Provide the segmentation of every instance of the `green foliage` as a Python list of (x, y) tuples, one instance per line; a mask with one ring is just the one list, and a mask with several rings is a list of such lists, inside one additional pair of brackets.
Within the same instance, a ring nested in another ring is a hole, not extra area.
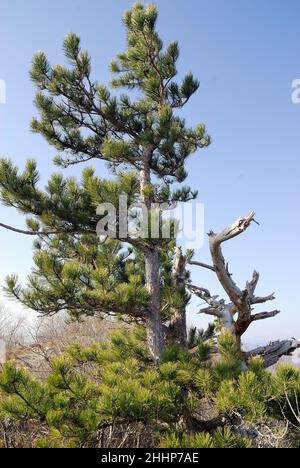
[(209, 360), (211, 353), (212, 343), (210, 342), (205, 342), (199, 341), (197, 346), (197, 350), (196, 355), (198, 359), (201, 363), (205, 363)]
[(244, 417), (251, 421), (261, 421), (265, 418), (267, 409), (266, 404), (267, 400), (264, 385), (252, 371), (242, 373), (239, 378), (237, 383), (229, 380), (223, 381), (220, 386), (220, 390), (217, 394), (217, 408), (223, 413), (233, 413), (242, 410)]
[(300, 371), (292, 366), (287, 364), (282, 364), (278, 366), (274, 381), (273, 382), (273, 390), (277, 397), (282, 397), (286, 395), (292, 396), (293, 394), (300, 395)]
[(300, 371), (289, 365), (282, 365), (278, 367), (274, 375), (264, 369), (262, 358), (255, 358), (250, 361), (248, 370), (240, 374), (238, 378), (234, 380), (223, 380), (216, 395), (216, 403), (220, 412), (229, 414), (240, 413), (248, 420), (255, 422), (263, 421), (270, 415), (281, 418), (283, 414), (294, 423), (299, 424), (295, 419), (300, 392)]
[(145, 328), (138, 327), (133, 329), (119, 329), (113, 333), (109, 342), (84, 348), (76, 343), (62, 355), (53, 360), (51, 372), (46, 383), (40, 383), (24, 370), (7, 363), (0, 374), (0, 421), (13, 420), (17, 422), (32, 421), (43, 424), (43, 432), (48, 431), (37, 443), (37, 447), (92, 447), (98, 445), (98, 432), (118, 425), (133, 426), (140, 425), (160, 441), (160, 447), (181, 448), (249, 448), (250, 441), (237, 435), (226, 427), (209, 434), (193, 432), (191, 424), (204, 399), (226, 416), (240, 414), (244, 419), (257, 423), (265, 421), (270, 417), (282, 418), (283, 413), (294, 425), (298, 424), (291, 408), (296, 412), (299, 401), (299, 372), (289, 366), (280, 366), (274, 375), (266, 371), (260, 358), (253, 358), (249, 364), (249, 369), (229, 378), (228, 361), (236, 359), (236, 351), (227, 337), (222, 336), (226, 372), (220, 372), (221, 360), (216, 366), (201, 362), (197, 356), (173, 343), (165, 349), (161, 365), (157, 367), (152, 362), (146, 341)]
[[(202, 364), (197, 355), (193, 356), (186, 350), (173, 343), (165, 349), (161, 366), (158, 368), (153, 365), (146, 343), (145, 328), (139, 327), (132, 330), (118, 330), (113, 333), (109, 343), (83, 348), (75, 344), (64, 354), (54, 359), (47, 383), (41, 384), (30, 376), (25, 370), (15, 368), (11, 363), (6, 365), (0, 377), (0, 388), (3, 397), (1, 403), (1, 413), (5, 418), (9, 417), (21, 421), (25, 418), (43, 420), (49, 430), (49, 436), (38, 442), (39, 446), (81, 446), (92, 443), (101, 428), (120, 423), (133, 424), (139, 423), (149, 426), (155, 431), (161, 431), (165, 425), (175, 428), (178, 421), (178, 415), (190, 415), (196, 403), (197, 396), (207, 395), (211, 390), (208, 368), (201, 370)], [(202, 378), (204, 374), (209, 381), (208, 388), (203, 388)]]
[(6, 363), (0, 375), (0, 388), (8, 397), (1, 401), (1, 408), (0, 412), (2, 417), (8, 415), (14, 419), (31, 418), (44, 418), (51, 406), (49, 389), (44, 385), (34, 380), (28, 372), (16, 368), (10, 363)]
[(214, 370), (215, 379), (217, 382), (221, 382), (225, 380), (234, 378), (238, 377), (242, 370), (242, 363), (241, 358), (240, 351), (237, 345), (234, 337), (231, 333), (227, 332), (222, 332), (219, 338), (218, 345), (218, 351), (221, 357), (221, 361), (215, 365)]
[(83, 235), (78, 238), (55, 236), (46, 244), (37, 243), (34, 257), (35, 271), (29, 278), (29, 288), (22, 288), (19, 284), (16, 276), (7, 277), (7, 290), (29, 308), (41, 313), (49, 315), (66, 309), (72, 318), (76, 319), (83, 315), (96, 315), (101, 318), (106, 316), (108, 312), (115, 316), (126, 314), (138, 317), (142, 315), (148, 301), (148, 293), (144, 286), (144, 272), (134, 261), (134, 257), (130, 257), (130, 250), (126, 251), (119, 242), (111, 240), (99, 245), (99, 240), (91, 235)]
[(208, 397), (206, 398), (213, 396), (215, 387), (214, 378), (213, 374), (211, 370), (206, 368), (202, 369), (201, 368), (196, 371), (194, 378), (194, 382), (197, 389), (203, 397)]
[(171, 448), (175, 449), (188, 448), (201, 448), (206, 449), (213, 448), (213, 441), (212, 437), (208, 434), (204, 434), (200, 433), (200, 434), (190, 436), (188, 435), (181, 437), (175, 434), (171, 434), (164, 438), (160, 445), (160, 448)]
[(198, 329), (197, 327), (190, 327), (188, 331), (188, 347), (191, 348), (198, 346), (200, 343), (204, 343), (211, 340), (216, 337), (215, 336), (215, 325), (211, 322), (206, 330), (202, 329)]
[[(40, 175), (35, 161), (28, 161), (22, 172), (8, 159), (0, 160), (0, 199), (5, 206), (13, 207), (26, 216), (28, 229), (37, 236), (34, 246), (34, 269), (28, 280), (28, 288), (22, 288), (16, 275), (7, 278), (7, 292), (27, 307), (45, 315), (51, 315), (66, 310), (74, 321), (84, 315), (95, 315), (102, 319), (108, 315), (134, 322), (144, 322), (149, 308), (149, 294), (145, 284), (144, 248), (155, 249), (159, 253), (162, 321), (168, 323), (174, 309), (187, 306), (190, 297), (184, 288), (175, 290), (171, 277), (175, 243), (176, 223), (172, 226), (173, 237), (167, 242), (161, 239), (129, 240), (130, 247), (124, 245), (119, 231), (121, 214), (116, 210), (116, 240), (106, 239), (100, 242), (95, 231), (100, 218), (95, 209), (100, 203), (110, 203), (117, 208), (120, 194), (127, 195), (128, 206), (145, 198), (152, 203), (165, 203), (169, 206), (177, 202), (194, 199), (198, 193), (185, 186), (172, 190), (173, 184), (181, 183), (187, 178), (186, 161), (189, 156), (211, 143), (203, 123), (189, 129), (179, 112), (199, 88), (199, 81), (190, 73), (176, 83), (179, 46), (175, 41), (165, 47), (156, 30), (157, 10), (155, 6), (136, 3), (123, 19), (127, 34), (127, 47), (111, 64), (111, 89), (92, 80), (91, 57), (82, 49), (79, 37), (73, 33), (67, 35), (62, 46), (68, 64), (52, 66), (43, 52), (38, 52), (32, 61), (31, 78), (36, 88), (35, 104), (39, 115), (32, 122), (32, 130), (41, 135), (59, 152), (53, 161), (62, 168), (93, 160), (107, 162), (114, 179), (108, 180), (96, 176), (93, 168), (85, 168), (79, 181), (55, 173), (44, 188), (40, 188)], [(188, 345), (197, 349), (193, 354), (173, 343), (164, 350), (160, 368), (153, 365), (146, 342), (144, 329), (114, 333), (110, 343), (83, 348), (75, 344), (64, 354), (53, 361), (51, 375), (46, 383), (39, 382), (26, 371), (7, 363), (0, 374), (0, 418), (23, 422), (33, 420), (43, 424), (49, 433), (37, 443), (41, 447), (80, 447), (94, 444), (100, 430), (119, 424), (141, 424), (158, 434), (171, 433), (161, 445), (175, 447), (246, 447), (247, 442), (226, 430), (210, 435), (177, 433), (179, 421), (188, 421), (196, 404), (204, 397), (215, 400), (219, 411), (229, 414), (240, 412), (248, 419), (258, 421), (282, 411), (295, 423), (293, 411), (299, 400), (299, 372), (287, 366), (280, 367), (274, 376), (267, 373), (259, 360), (252, 360), (248, 372), (243, 371), (240, 353), (231, 334), (222, 334), (219, 341), (220, 361), (213, 365), (208, 364), (215, 328), (211, 327), (206, 331), (191, 330)], [(148, 183), (142, 190), (139, 172), (146, 162), (154, 183)]]
[(279, 417), (283, 415), (294, 425), (299, 428), (300, 424), (300, 416), (299, 412), (300, 402), (300, 371), (289, 365), (283, 364), (278, 366), (274, 380), (272, 382), (272, 394), (275, 399), (275, 404), (273, 404), (273, 408), (279, 416)]
[(266, 417), (267, 411), (268, 400), (271, 396), (271, 382), (272, 378), (270, 373), (264, 369), (263, 360), (259, 358), (252, 358), (249, 363), (249, 368), (246, 372), (240, 373), (240, 372), (225, 380), (221, 381), (220, 387), (216, 397), (216, 403), (220, 412), (225, 413), (232, 413), (241, 411), (246, 419), (253, 421), (261, 421)]
[(195, 327), (191, 327), (188, 331), (188, 338), (187, 340), (189, 349), (193, 349), (193, 353), (194, 355), (202, 365), (206, 364), (210, 358), (211, 352), (213, 345), (213, 338), (215, 338), (215, 328), (214, 324), (209, 324), (206, 330), (202, 329), (198, 329)]
[(188, 384), (191, 377), (183, 363), (166, 362), (159, 370), (152, 363), (145, 341), (145, 330), (138, 328), (131, 332), (127, 330), (119, 331), (113, 334), (110, 344), (96, 345), (84, 349), (76, 344), (64, 354), (53, 360), (51, 373), (46, 384), (41, 384), (29, 376), (25, 370), (15, 368), (11, 363), (6, 365), (0, 377), (0, 388), (3, 397), (1, 403), (1, 415), (21, 421), (26, 417), (43, 421), (49, 429), (49, 437), (40, 441), (39, 446), (55, 446), (59, 445), (76, 446), (92, 444), (100, 428), (123, 423), (140, 423), (151, 426), (158, 431), (162, 423), (175, 424), (179, 413), (185, 413), (186, 403), (183, 390)]
[(218, 449), (223, 448), (227, 449), (242, 448), (251, 448), (251, 442), (245, 438), (239, 436), (232, 433), (229, 429), (225, 428), (224, 430), (219, 429), (212, 435), (204, 433), (195, 434), (191, 435), (185, 435), (180, 437), (175, 434), (171, 434), (165, 438), (162, 442), (160, 446), (162, 448), (174, 448), (179, 449), (183, 448), (185, 449), (192, 448), (209, 449), (214, 448)]
[[(207, 147), (211, 141), (202, 123), (191, 129), (178, 113), (198, 89), (199, 83), (190, 72), (179, 84), (174, 81), (177, 73), (176, 63), (179, 57), (179, 45), (174, 41), (165, 48), (156, 30), (157, 10), (153, 5), (144, 6), (139, 3), (124, 15), (124, 24), (127, 34), (127, 48), (111, 64), (112, 80), (110, 88), (93, 80), (91, 58), (82, 48), (80, 39), (74, 32), (67, 35), (63, 43), (63, 51), (67, 61), (67, 65), (51, 65), (44, 52), (37, 52), (32, 61), (31, 78), (36, 88), (35, 102), (38, 112), (31, 125), (33, 131), (43, 136), (59, 153), (53, 161), (62, 168), (89, 161), (105, 160), (113, 176), (111, 181), (96, 176), (93, 168), (85, 168), (80, 181), (54, 174), (44, 189), (39, 186), (40, 177), (35, 161), (28, 161), (24, 171), (20, 171), (11, 160), (0, 160), (0, 198), (5, 205), (16, 208), (28, 217), (27, 222), (28, 229), (40, 235), (35, 243), (34, 270), (28, 281), (28, 288), (23, 289), (14, 275), (7, 278), (7, 292), (26, 306), (44, 315), (53, 314), (61, 310), (66, 311), (74, 318), (86, 315), (130, 317), (132, 321), (141, 320), (149, 303), (149, 296), (145, 288), (145, 275), (141, 253), (145, 246), (160, 249), (160, 255), (169, 255), (169, 260), (161, 264), (162, 321), (167, 322), (175, 308), (188, 304), (189, 296), (185, 291), (175, 291), (166, 279), (175, 243), (159, 239), (141, 241), (131, 240), (131, 251), (124, 257), (118, 207), (120, 194), (127, 195), (129, 206), (146, 198), (154, 203), (165, 203), (169, 206), (179, 201), (185, 202), (196, 197), (197, 193), (188, 187), (178, 187), (172, 192), (172, 184), (183, 181), (187, 175), (185, 164), (188, 157), (199, 149)], [(116, 241), (100, 243), (95, 231), (100, 218), (95, 208), (102, 203), (109, 203), (116, 207)], [(139, 172), (143, 166), (146, 156), (152, 182), (142, 189)], [(173, 222), (171, 239), (175, 239), (176, 226)], [(119, 88), (114, 96), (113, 88)]]
[(238, 449), (244, 448), (248, 449), (251, 448), (251, 443), (248, 439), (235, 434), (232, 434), (230, 430), (227, 428), (223, 429), (225, 430), (218, 429), (214, 435), (214, 444), (215, 448), (222, 449), (220, 448), (231, 449), (237, 448)]
[[(36, 102), (41, 118), (33, 120), (32, 125), (33, 130), (41, 134), (60, 151), (66, 152), (66, 157), (57, 158), (57, 162), (64, 166), (91, 158), (100, 158), (115, 163), (129, 162), (135, 167), (140, 157), (139, 144), (147, 145), (155, 143), (156, 151), (151, 163), (151, 169), (160, 177), (170, 176), (181, 182), (185, 177), (184, 162), (187, 157), (198, 149), (208, 146), (210, 141), (203, 124), (199, 124), (194, 130), (186, 128), (184, 120), (175, 115), (174, 111), (183, 107), (197, 90), (200, 82), (189, 72), (180, 84), (173, 82), (177, 72), (176, 63), (179, 57), (179, 48), (177, 43), (173, 42), (164, 50), (163, 43), (156, 30), (157, 9), (152, 5), (144, 6), (137, 4), (124, 16), (124, 24), (127, 31), (127, 49), (118, 55), (110, 67), (113, 77), (111, 84), (113, 88), (125, 88), (129, 93), (114, 97), (106, 86), (93, 82), (91, 78), (91, 60), (87, 52), (82, 50), (79, 37), (74, 34), (67, 34), (63, 46), (64, 53), (70, 64), (70, 68), (61, 65), (52, 67), (42, 51), (35, 55), (30, 76), (39, 91), (36, 97)], [(131, 90), (134, 97), (139, 93), (140, 99), (130, 100)]]
[(162, 354), (161, 361), (162, 363), (167, 362), (181, 362), (184, 364), (190, 361), (190, 356), (187, 350), (182, 348), (176, 343), (171, 343), (167, 345)]

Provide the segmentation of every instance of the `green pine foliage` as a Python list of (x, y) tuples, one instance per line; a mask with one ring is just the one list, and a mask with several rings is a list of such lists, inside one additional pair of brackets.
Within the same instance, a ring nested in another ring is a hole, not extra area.
[[(249, 448), (252, 440), (240, 436), (228, 427), (218, 429), (210, 434), (200, 432), (196, 425), (193, 431), (194, 415), (204, 399), (217, 407), (225, 419), (237, 414), (250, 421), (259, 423), (271, 418), (290, 418), (291, 424), (296, 425), (295, 414), (300, 394), (300, 372), (288, 366), (280, 366), (274, 376), (264, 369), (262, 361), (256, 358), (251, 361), (248, 370), (229, 375), (228, 361), (233, 362), (236, 358), (236, 350), (231, 357), (228, 337), (223, 337), (223, 348), (221, 358), (217, 365), (208, 365), (206, 361), (199, 360), (199, 356), (173, 344), (169, 345), (164, 352), (161, 365), (157, 367), (153, 364), (146, 342), (146, 336), (144, 327), (137, 327), (130, 331), (121, 329), (113, 333), (110, 341), (103, 344), (95, 344), (85, 349), (75, 343), (67, 352), (52, 361), (52, 370), (47, 381), (42, 383), (31, 376), (26, 370), (15, 367), (13, 363), (6, 363), (0, 375), (0, 419), (6, 422), (10, 420), (20, 424), (29, 419), (43, 425), (43, 432), (48, 434), (36, 441), (36, 447), (93, 447), (99, 444), (99, 431), (118, 426), (147, 428), (147, 432), (154, 434), (158, 446), (177, 448)], [(222, 365), (225, 370), (221, 372)]]
[[(25, 215), (29, 233), (37, 237), (34, 246), (34, 268), (24, 289), (15, 275), (7, 277), (7, 292), (28, 308), (49, 316), (65, 310), (75, 321), (83, 316), (114, 317), (130, 322), (147, 323), (150, 302), (145, 272), (145, 251), (158, 253), (160, 272), (156, 277), (161, 298), (161, 325), (168, 326), (173, 312), (186, 306), (191, 298), (184, 288), (175, 289), (171, 278), (177, 227), (173, 222), (171, 239), (122, 239), (120, 227), (120, 212), (116, 212), (116, 239), (99, 239), (95, 230), (100, 217), (96, 212), (98, 204), (109, 203), (118, 208), (120, 194), (127, 195), (127, 206), (145, 200), (152, 203), (166, 203), (169, 208), (176, 202), (193, 200), (198, 194), (189, 187), (181, 185), (187, 177), (186, 164), (188, 157), (211, 144), (203, 123), (190, 128), (180, 113), (199, 87), (199, 81), (189, 72), (180, 82), (176, 82), (179, 47), (175, 41), (165, 47), (156, 30), (157, 8), (136, 3), (122, 18), (127, 34), (127, 47), (111, 64), (112, 81), (108, 87), (93, 79), (91, 56), (81, 47), (80, 38), (73, 33), (67, 35), (63, 44), (65, 64), (51, 65), (45, 53), (39, 51), (33, 59), (31, 77), (36, 89), (35, 102), (38, 112), (31, 125), (33, 132), (42, 135), (58, 153), (53, 162), (62, 169), (82, 163), (105, 161), (113, 177), (109, 181), (98, 175), (93, 167), (85, 167), (79, 180), (65, 177), (60, 172), (53, 175), (43, 189), (40, 183), (40, 174), (35, 161), (29, 160), (22, 171), (9, 159), (0, 160), (0, 201)], [(251, 443), (227, 428), (201, 434), (194, 416), (204, 400), (215, 406), (224, 418), (238, 414), (250, 421), (264, 421), (267, 417), (285, 418), (294, 426), (299, 425), (300, 372), (289, 366), (281, 366), (274, 375), (268, 373), (259, 359), (253, 359), (246, 371), (233, 337), (223, 332), (219, 339), (219, 357), (213, 364), (211, 358), (215, 328), (211, 326), (207, 331), (190, 330), (188, 350), (172, 342), (164, 349), (159, 366), (154, 364), (147, 343), (145, 329), (141, 326), (129, 331), (121, 330), (113, 334), (110, 342), (84, 348), (76, 344), (52, 361), (52, 370), (46, 382), (40, 382), (26, 370), (8, 362), (0, 372), (0, 421), (21, 424), (29, 421), (41, 426), (44, 436), (35, 441), (37, 447), (99, 447), (99, 432), (116, 427), (143, 427), (154, 436), (161, 447), (221, 448), (247, 448)], [(147, 163), (149, 181), (142, 186), (140, 172)]]
[[(28, 230), (37, 235), (34, 257), (34, 270), (28, 281), (28, 287), (23, 288), (15, 275), (7, 277), (7, 292), (24, 305), (45, 316), (66, 310), (74, 319), (85, 315), (107, 316), (112, 315), (139, 322), (145, 318), (149, 297), (144, 287), (146, 283), (142, 255), (146, 247), (151, 250), (157, 249), (161, 260), (161, 320), (166, 324), (174, 310), (187, 304), (190, 296), (184, 291), (175, 291), (168, 276), (175, 246), (176, 226), (172, 226), (171, 240), (160, 239), (123, 239), (120, 233), (119, 194), (127, 195), (127, 208), (145, 197), (153, 203), (165, 203), (170, 206), (179, 201), (185, 202), (196, 197), (197, 193), (188, 187), (177, 185), (187, 178), (185, 163), (190, 155), (210, 145), (210, 138), (203, 124), (190, 129), (179, 113), (199, 87), (199, 81), (189, 72), (180, 83), (176, 81), (179, 46), (174, 42), (165, 47), (156, 29), (158, 12), (155, 6), (136, 3), (124, 16), (123, 20), (127, 35), (127, 48), (110, 65), (112, 79), (109, 87), (94, 79), (91, 56), (82, 47), (80, 39), (75, 33), (68, 34), (63, 42), (64, 64), (52, 65), (44, 52), (37, 52), (32, 61), (31, 78), (36, 90), (35, 103), (39, 114), (31, 122), (32, 131), (43, 136), (58, 153), (54, 160), (55, 164), (62, 168), (89, 162), (105, 161), (112, 174), (110, 181), (96, 175), (94, 167), (85, 167), (80, 180), (65, 177), (60, 173), (55, 173), (43, 189), (40, 184), (40, 174), (35, 161), (28, 161), (24, 170), (19, 170), (11, 160), (5, 159), (0, 160), (0, 199), (7, 206), (15, 208), (26, 217)], [(100, 203), (112, 203), (116, 209), (116, 241), (100, 243), (96, 233), (96, 226), (101, 217), (95, 213)], [(140, 172), (144, 164), (146, 154), (150, 173), (149, 184), (141, 188)]]
[[(299, 425), (299, 408), (300, 386), (300, 371), (287, 364), (278, 365), (275, 375), (264, 369), (262, 358), (253, 358), (250, 363), (249, 368), (246, 372), (242, 372), (237, 379), (226, 380), (222, 382), (216, 396), (216, 404), (218, 408), (222, 413), (233, 414), (238, 413), (242, 414), (245, 419), (254, 422), (261, 422), (266, 420), (267, 416), (278, 417), (284, 417), (288, 420)], [(298, 420), (294, 417), (298, 414)]]
[(206, 330), (202, 329), (198, 329), (197, 327), (193, 326), (189, 328), (188, 333), (188, 346), (190, 349), (195, 347), (199, 345), (199, 343), (205, 343), (214, 339), (215, 337), (215, 331), (216, 331), (214, 323), (210, 323), (212, 324), (209, 324)]
[(68, 311), (72, 318), (78, 319), (83, 315), (93, 315), (101, 318), (108, 315), (117, 316), (122, 313), (140, 317), (147, 306), (148, 294), (144, 286), (144, 274), (130, 256), (131, 251), (124, 250), (117, 241), (108, 241), (99, 248), (99, 243), (94, 236), (86, 235), (79, 237), (62, 239), (58, 236), (52, 237), (47, 244), (43, 241), (36, 241), (34, 259), (35, 269), (28, 279), (29, 288), (21, 289), (16, 276), (7, 277), (7, 288), (10, 293), (28, 307), (45, 315), (51, 315), (62, 310)]
[[(199, 364), (196, 358), (190, 360), (187, 351), (181, 350), (180, 359), (175, 359), (170, 352), (158, 370), (153, 364), (146, 344), (145, 329), (139, 327), (130, 333), (126, 330), (113, 333), (110, 344), (95, 345), (84, 349), (75, 344), (64, 354), (54, 359), (50, 376), (45, 384), (41, 384), (30, 376), (27, 371), (15, 368), (11, 363), (6, 364), (0, 376), (0, 387), (3, 398), (1, 404), (1, 414), (3, 418), (11, 418), (19, 422), (26, 418), (42, 420), (49, 429), (49, 442), (56, 434), (56, 443), (68, 446), (82, 446), (93, 445), (98, 431), (102, 428), (123, 423), (148, 425), (154, 431), (162, 431), (166, 425), (171, 428), (177, 424), (179, 414), (187, 414), (189, 406), (189, 396), (185, 391), (192, 385), (193, 375)], [(47, 440), (43, 439), (40, 443), (45, 446)]]
[(235, 379), (241, 374), (242, 370), (242, 364), (240, 351), (237, 346), (235, 339), (230, 332), (223, 331), (220, 336), (218, 342), (218, 351), (222, 358), (221, 362), (217, 363), (214, 369), (215, 379), (217, 383), (230, 379)]
[(160, 447), (163, 448), (190, 449), (196, 448), (203, 449), (247, 449), (251, 448), (251, 442), (246, 438), (234, 434), (227, 428), (223, 429), (225, 430), (219, 429), (213, 434), (202, 433), (191, 435), (185, 435), (181, 437), (176, 436), (176, 434), (172, 434), (168, 436), (161, 442)]

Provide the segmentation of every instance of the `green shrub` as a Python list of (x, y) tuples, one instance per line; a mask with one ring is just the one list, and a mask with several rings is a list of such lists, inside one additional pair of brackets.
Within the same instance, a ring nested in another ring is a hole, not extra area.
[(230, 449), (237, 448), (251, 448), (251, 443), (249, 440), (238, 435), (233, 434), (230, 430), (225, 428), (225, 430), (219, 429), (212, 435), (204, 433), (200, 433), (191, 435), (184, 435), (180, 437), (174, 434), (169, 435), (161, 442), (160, 447), (163, 448), (174, 448), (178, 449), (183, 448), (198, 448), (202, 449), (217, 448), (217, 449), (222, 448)]
[(172, 344), (165, 351), (163, 361), (159, 367), (154, 365), (148, 353), (144, 329), (138, 328), (131, 330), (119, 330), (113, 333), (110, 342), (83, 348), (76, 343), (66, 352), (52, 361), (52, 370), (46, 383), (42, 383), (32, 377), (26, 370), (15, 367), (12, 363), (6, 363), (0, 375), (0, 420), (20, 422), (33, 421), (43, 425), (43, 433), (48, 433), (36, 442), (37, 447), (77, 447), (96, 446), (99, 432), (114, 427), (142, 427), (165, 447), (225, 448), (248, 447), (248, 441), (225, 429), (210, 435), (197, 432), (197, 424), (193, 433), (192, 429), (195, 415), (204, 397), (222, 413), (229, 416), (238, 413), (248, 420), (258, 423), (270, 417), (288, 418), (294, 426), (298, 424), (297, 415), (300, 391), (300, 372), (289, 366), (279, 366), (275, 375), (266, 371), (260, 358), (251, 359), (248, 371), (243, 370), (234, 340), (227, 334), (223, 334), (220, 339), (221, 360), (216, 364), (210, 366), (195, 354)]

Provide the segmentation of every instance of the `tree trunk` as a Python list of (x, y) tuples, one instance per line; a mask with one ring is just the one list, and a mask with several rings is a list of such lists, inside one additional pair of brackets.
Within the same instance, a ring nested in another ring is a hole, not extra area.
[(150, 350), (156, 363), (160, 362), (161, 354), (164, 348), (164, 336), (161, 318), (160, 303), (160, 275), (159, 256), (157, 250), (149, 250), (145, 255), (146, 286), (146, 287), (150, 294), (149, 307), (149, 314), (147, 318), (147, 326), (148, 342)]
[(182, 346), (187, 348), (187, 332), (186, 313), (186, 309), (187, 308), (183, 307), (175, 310), (170, 322), (169, 331), (170, 329), (171, 337), (174, 339)]
[[(171, 318), (170, 323), (169, 329), (171, 337), (184, 347), (187, 347), (187, 333), (186, 310), (186, 305), (184, 304), (179, 308), (174, 310)], [(177, 248), (175, 260), (172, 273), (173, 286), (184, 294), (186, 289), (186, 257), (183, 256), (181, 248)]]
[[(146, 325), (147, 325), (148, 342), (150, 350), (153, 356), (155, 363), (159, 363), (160, 361), (161, 354), (164, 348), (164, 338), (163, 325), (161, 320), (160, 287), (160, 267), (158, 247), (152, 244), (151, 239), (148, 239), (149, 246), (145, 247), (144, 251), (146, 282), (146, 287), (150, 295), (148, 316)], [(153, 151), (153, 147), (150, 147), (145, 150), (143, 163), (140, 173), (140, 193), (142, 202), (144, 203), (149, 211), (151, 210), (152, 200), (152, 195), (148, 195), (149, 192), (144, 190), (151, 185), (151, 175), (150, 162)], [(147, 232), (151, 232), (150, 228)]]
[(236, 342), (236, 344), (241, 354), (241, 356), (243, 356), (242, 349), (242, 341), (241, 339), (242, 335), (241, 331), (237, 326), (237, 324), (234, 319), (234, 315), (232, 311), (232, 306), (230, 303), (229, 305), (225, 305), (220, 313), (220, 316), (219, 316), (222, 329), (223, 330), (228, 332), (232, 334)]

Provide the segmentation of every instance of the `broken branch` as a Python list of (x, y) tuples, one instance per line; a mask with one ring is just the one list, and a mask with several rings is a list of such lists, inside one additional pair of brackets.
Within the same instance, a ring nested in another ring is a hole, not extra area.
[(193, 260), (189, 260), (188, 263), (189, 264), (193, 266), (198, 266), (203, 268), (208, 269), (214, 272), (215, 272), (215, 268), (213, 266), (197, 261)]
[(279, 310), (275, 310), (268, 312), (264, 312), (253, 315), (251, 317), (252, 322), (255, 321), (263, 320), (269, 318), (271, 318), (276, 316), (281, 313), (280, 312)]

